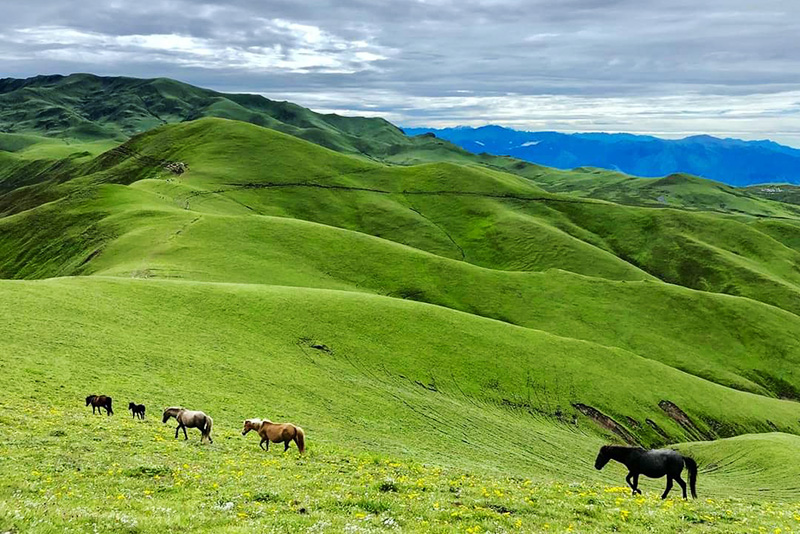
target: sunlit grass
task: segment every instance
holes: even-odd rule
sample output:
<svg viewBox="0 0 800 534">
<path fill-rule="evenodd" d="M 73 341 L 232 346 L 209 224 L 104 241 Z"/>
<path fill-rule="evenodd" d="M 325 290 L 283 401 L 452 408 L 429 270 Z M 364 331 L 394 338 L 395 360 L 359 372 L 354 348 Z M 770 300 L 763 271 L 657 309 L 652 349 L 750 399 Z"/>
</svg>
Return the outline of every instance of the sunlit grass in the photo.
<svg viewBox="0 0 800 534">
<path fill-rule="evenodd" d="M 173 440 L 173 428 L 151 417 L 142 423 L 120 415 L 110 418 L 95 416 L 76 409 L 72 414 L 27 403 L 14 409 L 4 404 L 0 412 L 6 431 L 0 444 L 0 528 L 14 532 L 161 532 L 179 528 L 199 532 L 247 532 L 255 528 L 270 532 L 365 532 L 391 530 L 407 532 L 656 532 L 697 531 L 790 533 L 800 530 L 800 502 L 788 503 L 732 498 L 702 498 L 688 502 L 674 497 L 662 502 L 658 490 L 632 497 L 626 487 L 601 484 L 535 480 L 514 476 L 494 476 L 367 453 L 355 453 L 327 444 L 314 444 L 303 457 L 295 451 L 266 453 L 233 429 L 219 429 L 214 446 L 200 445 L 196 435 L 189 441 Z"/>
</svg>

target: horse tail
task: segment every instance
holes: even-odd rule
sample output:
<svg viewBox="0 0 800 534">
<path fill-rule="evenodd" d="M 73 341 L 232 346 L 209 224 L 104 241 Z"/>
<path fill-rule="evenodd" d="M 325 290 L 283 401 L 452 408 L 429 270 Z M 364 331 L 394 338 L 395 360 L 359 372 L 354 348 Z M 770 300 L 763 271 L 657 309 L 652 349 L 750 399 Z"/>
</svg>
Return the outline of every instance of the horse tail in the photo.
<svg viewBox="0 0 800 534">
<path fill-rule="evenodd" d="M 107 397 L 107 407 L 109 414 L 113 414 L 112 402 L 112 398 L 111 397 Z"/>
<path fill-rule="evenodd" d="M 206 424 L 204 432 L 204 436 L 208 438 L 209 442 L 213 443 L 213 441 L 211 437 L 212 428 L 213 424 L 213 420 L 210 416 L 206 415 Z"/>
<path fill-rule="evenodd" d="M 299 427 L 295 427 L 296 434 L 295 435 L 295 441 L 301 454 L 305 452 L 305 438 L 304 431 Z"/>
<path fill-rule="evenodd" d="M 696 489 L 696 485 L 698 470 L 697 462 L 693 459 L 688 457 L 684 457 L 684 461 L 686 466 L 689 473 L 689 480 L 692 497 L 696 499 L 697 498 Z"/>
</svg>

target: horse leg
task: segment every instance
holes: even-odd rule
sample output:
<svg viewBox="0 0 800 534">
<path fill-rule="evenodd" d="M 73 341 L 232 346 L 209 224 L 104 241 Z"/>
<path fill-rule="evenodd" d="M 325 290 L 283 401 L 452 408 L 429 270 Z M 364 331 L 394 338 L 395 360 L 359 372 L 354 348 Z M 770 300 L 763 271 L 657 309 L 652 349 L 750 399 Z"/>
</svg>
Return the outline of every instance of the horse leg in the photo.
<svg viewBox="0 0 800 534">
<path fill-rule="evenodd" d="M 681 488 L 682 490 L 684 500 L 688 500 L 687 493 L 687 489 L 685 481 L 681 478 L 680 474 L 675 477 L 675 479 Z"/>
<path fill-rule="evenodd" d="M 284 452 L 288 451 L 290 444 L 290 440 L 287 440 L 284 442 L 285 446 Z"/>
<path fill-rule="evenodd" d="M 632 496 L 636 494 L 636 488 L 633 482 L 633 473 L 631 472 L 630 471 L 626 477 L 626 481 L 631 488 L 632 492 Z"/>
<path fill-rule="evenodd" d="M 178 434 L 181 427 L 181 426 L 180 422 L 176 428 L 175 437 L 176 440 L 178 438 Z"/>
<path fill-rule="evenodd" d="M 663 494 L 662 495 L 662 500 L 666 498 L 671 490 L 673 485 L 673 479 L 671 475 L 667 475 L 667 485 L 665 490 Z"/>
<path fill-rule="evenodd" d="M 185 440 L 188 440 L 188 436 L 186 428 L 186 425 L 181 424 L 185 438 Z"/>
<path fill-rule="evenodd" d="M 638 494 L 642 495 L 642 491 L 638 489 L 639 473 L 635 473 L 633 477 L 633 484 L 634 494 L 638 493 Z"/>
<path fill-rule="evenodd" d="M 268 450 L 264 448 L 264 442 L 268 440 L 262 438 L 259 445 L 262 450 Z"/>
</svg>

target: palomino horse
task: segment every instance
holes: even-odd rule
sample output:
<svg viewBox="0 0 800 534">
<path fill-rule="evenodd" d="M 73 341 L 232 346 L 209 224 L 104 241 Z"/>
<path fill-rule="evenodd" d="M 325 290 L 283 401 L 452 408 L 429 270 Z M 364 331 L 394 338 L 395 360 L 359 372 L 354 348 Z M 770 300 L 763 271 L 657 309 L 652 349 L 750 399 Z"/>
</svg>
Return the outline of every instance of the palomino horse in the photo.
<svg viewBox="0 0 800 534">
<path fill-rule="evenodd" d="M 244 425 L 242 435 L 246 435 L 251 430 L 256 431 L 261 438 L 260 447 L 268 451 L 270 441 L 277 443 L 284 443 L 285 447 L 284 452 L 288 450 L 291 441 L 295 441 L 301 455 L 305 449 L 305 437 L 304 432 L 301 428 L 289 423 L 276 424 L 268 420 L 254 419 L 249 419 L 244 421 Z"/>
<path fill-rule="evenodd" d="M 112 403 L 112 398 L 104 395 L 90 395 L 86 397 L 86 406 L 92 405 L 94 415 L 97 408 L 97 413 L 102 413 L 100 409 L 102 408 L 106 409 L 107 413 L 109 416 L 113 414 Z"/>
<path fill-rule="evenodd" d="M 177 440 L 179 431 L 183 429 L 185 439 L 189 439 L 185 428 L 198 428 L 201 432 L 201 443 L 207 438 L 210 444 L 214 442 L 211 436 L 213 421 L 211 417 L 200 411 L 187 410 L 182 407 L 169 407 L 164 410 L 162 423 L 166 423 L 173 416 L 178 423 L 176 430 L 175 437 Z"/>
<path fill-rule="evenodd" d="M 692 497 L 696 499 L 697 464 L 692 458 L 686 457 L 671 449 L 646 450 L 639 447 L 630 447 L 606 445 L 601 448 L 595 463 L 596 469 L 600 470 L 612 459 L 621 463 L 627 467 L 629 471 L 626 480 L 631 488 L 633 495 L 642 494 L 638 487 L 638 479 L 640 474 L 653 478 L 667 477 L 667 485 L 661 499 L 666 498 L 672 488 L 674 479 L 682 487 L 683 499 L 687 499 L 687 493 L 686 484 L 681 477 L 681 473 L 685 465 L 689 473 L 689 479 Z"/>
</svg>

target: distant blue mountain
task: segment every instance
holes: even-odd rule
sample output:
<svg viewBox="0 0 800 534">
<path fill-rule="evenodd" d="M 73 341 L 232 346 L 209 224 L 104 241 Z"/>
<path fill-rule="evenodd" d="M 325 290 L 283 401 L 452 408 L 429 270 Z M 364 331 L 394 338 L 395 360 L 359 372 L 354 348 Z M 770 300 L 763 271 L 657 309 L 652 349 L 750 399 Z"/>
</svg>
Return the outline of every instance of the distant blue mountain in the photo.
<svg viewBox="0 0 800 534">
<path fill-rule="evenodd" d="M 563 169 L 587 166 L 618 170 L 633 175 L 647 177 L 660 177 L 675 173 L 687 173 L 737 186 L 743 186 L 761 183 L 785 183 L 800 184 L 800 150 L 778 144 L 772 141 L 746 141 L 735 139 L 722 139 L 706 135 L 700 135 L 674 140 L 632 134 L 533 132 L 519 131 L 498 126 L 486 126 L 481 128 L 461 127 L 440 129 L 418 128 L 403 128 L 407 135 L 417 135 L 430 132 L 471 152 L 510 156 L 547 166 Z"/>
</svg>

